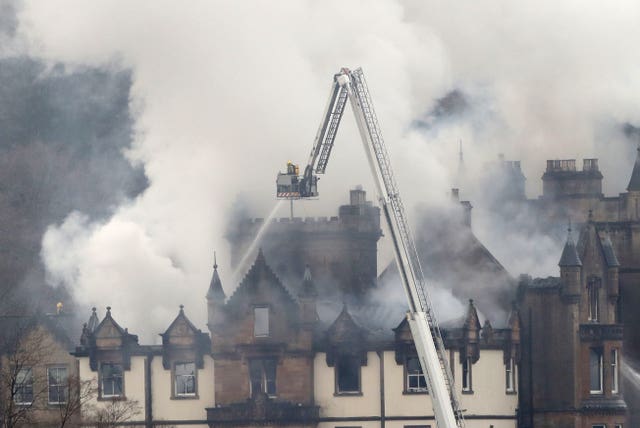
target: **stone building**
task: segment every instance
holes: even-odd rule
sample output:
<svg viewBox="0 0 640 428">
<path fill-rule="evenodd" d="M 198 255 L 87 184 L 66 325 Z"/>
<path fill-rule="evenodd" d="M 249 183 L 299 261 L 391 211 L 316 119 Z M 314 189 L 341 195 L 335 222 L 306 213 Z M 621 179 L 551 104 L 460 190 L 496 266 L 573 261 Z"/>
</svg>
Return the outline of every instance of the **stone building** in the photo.
<svg viewBox="0 0 640 428">
<path fill-rule="evenodd" d="M 293 282 L 302 276 L 306 265 L 309 265 L 323 295 L 348 293 L 357 296 L 363 295 L 375 282 L 377 274 L 377 242 L 382 235 L 380 227 L 380 210 L 366 199 L 366 192 L 359 187 L 350 191 L 350 203 L 339 207 L 338 216 L 327 218 L 281 218 L 274 221 L 265 229 L 261 244 L 263 250 L 268 256 L 276 274 L 281 278 Z M 264 225 L 264 219 L 241 219 L 227 230 L 227 238 L 231 245 L 231 266 L 236 267 L 259 231 Z"/>
<path fill-rule="evenodd" d="M 253 264 L 233 294 L 226 298 L 215 266 L 207 297 L 209 335 L 193 326 L 182 309 L 162 337 L 162 345 L 139 345 L 136 337 L 117 324 L 108 308 L 104 319 L 98 323 L 94 314 L 83 335 L 83 344 L 76 351 L 81 379 L 95 379 L 100 391 L 93 406 L 111 406 L 114 402 L 135 401 L 139 410 L 126 424 L 138 426 L 269 427 L 435 427 L 427 385 L 418 363 L 410 332 L 401 308 L 367 305 L 350 307 L 339 302 L 321 302 L 309 269 L 305 271 L 294 295 L 274 272 L 260 251 Z M 518 311 L 514 309 L 506 326 L 495 328 L 489 323 L 481 324 L 474 304 L 470 302 L 465 317 L 444 327 L 444 339 L 469 427 L 515 428 L 517 421 L 518 389 L 518 369 L 520 358 L 520 321 Z"/>
<path fill-rule="evenodd" d="M 559 262 L 560 276 L 541 279 L 523 278 L 520 287 L 523 318 L 521 378 L 523 387 L 520 392 L 521 427 L 591 428 L 596 427 L 621 428 L 627 421 L 627 407 L 623 397 L 621 376 L 623 328 L 620 320 L 619 295 L 619 263 L 608 235 L 597 231 L 594 222 L 588 222 L 575 245 L 570 231 Z"/>
<path fill-rule="evenodd" d="M 78 382 L 76 359 L 68 353 L 74 347 L 70 334 L 75 330 L 72 325 L 74 319 L 71 315 L 61 312 L 61 306 L 56 314 L 25 316 L 0 316 L 0 424 L 4 426 L 27 427 L 46 427 L 77 424 L 81 413 L 75 403 L 83 393 Z"/>
</svg>

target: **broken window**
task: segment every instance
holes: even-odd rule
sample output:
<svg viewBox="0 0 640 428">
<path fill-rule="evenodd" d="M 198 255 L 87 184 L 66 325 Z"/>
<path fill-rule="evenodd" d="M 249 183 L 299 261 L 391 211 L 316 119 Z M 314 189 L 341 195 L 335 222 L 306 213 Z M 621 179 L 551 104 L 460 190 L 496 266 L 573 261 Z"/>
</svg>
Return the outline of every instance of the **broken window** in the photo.
<svg viewBox="0 0 640 428">
<path fill-rule="evenodd" d="M 276 359 L 253 359 L 249 361 L 251 397 L 259 392 L 263 392 L 270 396 L 276 396 Z"/>
<path fill-rule="evenodd" d="M 406 392 L 428 392 L 426 379 L 421 367 L 418 356 L 407 356 L 405 361 L 406 383 Z"/>
<path fill-rule="evenodd" d="M 269 307 L 254 307 L 254 337 L 265 337 L 269 336 Z"/>
<path fill-rule="evenodd" d="M 601 348 L 590 348 L 590 394 L 603 394 L 603 352 Z"/>
<path fill-rule="evenodd" d="M 356 357 L 344 355 L 338 358 L 335 366 L 336 378 L 336 392 L 340 394 L 360 393 L 360 363 Z"/>
</svg>

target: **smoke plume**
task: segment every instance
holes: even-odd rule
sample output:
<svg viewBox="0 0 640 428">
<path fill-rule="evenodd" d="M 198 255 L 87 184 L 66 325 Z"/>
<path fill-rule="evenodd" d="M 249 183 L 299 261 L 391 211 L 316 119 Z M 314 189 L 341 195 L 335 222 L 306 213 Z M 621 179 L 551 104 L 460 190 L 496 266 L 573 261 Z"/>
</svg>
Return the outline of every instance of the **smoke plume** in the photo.
<svg viewBox="0 0 640 428">
<path fill-rule="evenodd" d="M 149 187 L 134 199 L 121 201 L 108 216 L 95 220 L 80 206 L 61 221 L 53 221 L 43 239 L 43 256 L 51 282 L 69 287 L 82 305 L 114 306 L 114 317 L 134 333 L 154 334 L 164 330 L 182 302 L 193 321 L 204 326 L 205 296 L 215 249 L 225 290 L 233 290 L 223 234 L 236 193 L 244 192 L 252 216 L 264 217 L 273 205 L 275 173 L 289 160 L 304 163 L 325 103 L 332 74 L 343 66 L 364 68 L 406 204 L 414 217 L 417 204 L 443 205 L 457 179 L 459 140 L 463 142 L 466 173 L 470 183 L 483 172 L 484 165 L 502 152 L 510 159 L 522 159 L 529 197 L 540 194 L 539 178 L 546 158 L 599 157 L 608 194 L 624 190 L 636 149 L 622 130 L 625 124 L 639 126 L 640 59 L 633 52 L 640 35 L 638 3 L 629 1 L 610 6 L 597 2 L 470 2 L 451 4 L 435 1 L 220 2 L 88 2 L 25 2 L 16 31 L 32 53 L 50 61 L 96 68 L 116 57 L 131 74 L 130 107 L 139 112 L 133 127 L 134 142 L 125 151 L 129 164 L 144 168 Z M 296 203 L 297 216 L 330 215 L 353 184 L 373 190 L 350 110 L 346 114 L 326 176 L 320 182 L 321 200 Z M 541 273 L 556 268 L 549 262 L 521 263 L 536 257 L 509 259 L 510 254 L 549 246 L 524 239 L 516 252 L 491 222 L 477 221 L 473 230 L 507 268 Z M 476 216 L 481 217 L 483 197 L 470 188 L 461 194 L 472 199 Z M 456 92 L 448 109 L 436 102 Z M 380 266 L 390 260 L 388 248 L 382 247 Z"/>
</svg>

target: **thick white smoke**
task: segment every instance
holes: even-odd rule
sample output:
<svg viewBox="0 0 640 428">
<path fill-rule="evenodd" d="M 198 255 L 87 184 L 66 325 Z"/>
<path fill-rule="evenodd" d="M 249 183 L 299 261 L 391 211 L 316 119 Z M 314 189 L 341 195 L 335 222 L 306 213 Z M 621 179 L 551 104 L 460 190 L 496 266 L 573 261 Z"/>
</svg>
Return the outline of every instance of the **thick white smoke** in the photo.
<svg viewBox="0 0 640 428">
<path fill-rule="evenodd" d="M 143 164 L 151 185 L 146 192 L 100 224 L 88 224 L 80 213 L 71 214 L 63 224 L 51 226 L 43 241 L 43 256 L 53 283 L 64 283 L 74 289 L 81 305 L 113 306 L 114 317 L 134 332 L 151 336 L 167 327 L 180 302 L 186 305 L 187 314 L 199 325 L 204 327 L 205 307 L 203 300 L 211 273 L 213 250 L 217 250 L 223 282 L 230 277 L 224 233 L 225 217 L 237 193 L 244 192 L 254 216 L 265 216 L 273 204 L 275 174 L 289 159 L 304 164 L 326 99 L 332 74 L 343 66 L 363 66 L 408 207 L 427 200 L 441 202 L 454 181 L 458 139 L 465 141 L 465 161 L 471 175 L 499 152 L 522 159 L 530 196 L 535 196 L 545 157 L 599 157 L 610 189 L 622 191 L 634 148 L 611 130 L 623 122 L 639 123 L 640 58 L 633 54 L 640 33 L 637 4 L 630 1 L 605 8 L 600 2 L 466 2 L 464 6 L 436 1 L 396 2 L 292 1 L 273 2 L 86 2 L 80 1 L 26 2 L 18 31 L 30 41 L 30 50 L 47 58 L 78 64 L 103 64 L 116 59 L 134 70 L 133 104 L 139 111 L 134 149 L 127 154 L 131 162 Z M 344 200 L 349 187 L 360 183 L 372 191 L 367 166 L 349 111 L 343 123 L 326 176 L 320 181 L 322 201 L 296 204 L 297 216 L 328 215 Z M 473 113 L 470 120 L 439 124 L 426 133 L 412 128 L 413 120 L 431 110 L 436 100 L 457 87 L 469 97 Z M 235 284 L 223 283 L 229 293 Z"/>
</svg>

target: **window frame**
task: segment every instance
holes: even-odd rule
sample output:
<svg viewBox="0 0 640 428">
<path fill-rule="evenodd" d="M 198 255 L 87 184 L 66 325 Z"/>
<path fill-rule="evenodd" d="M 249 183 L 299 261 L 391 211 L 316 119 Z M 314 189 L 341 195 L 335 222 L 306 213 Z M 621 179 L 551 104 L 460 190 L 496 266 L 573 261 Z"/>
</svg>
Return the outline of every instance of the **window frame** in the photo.
<svg viewBox="0 0 640 428">
<path fill-rule="evenodd" d="M 123 364 L 115 362 L 101 362 L 99 366 L 98 374 L 99 380 L 99 400 L 112 400 L 125 399 L 125 379 L 124 368 Z M 105 365 L 114 366 L 120 367 L 120 394 L 108 394 L 110 395 L 105 394 L 104 386 L 105 378 L 103 374 L 103 368 Z M 108 379 L 114 379 L 112 377 Z"/>
<path fill-rule="evenodd" d="M 57 365 L 51 365 L 46 367 L 47 383 L 47 404 L 53 406 L 57 406 L 67 404 L 69 397 L 69 370 L 68 365 L 59 364 Z M 51 381 L 50 370 L 59 370 L 61 369 L 65 371 L 65 375 L 60 384 L 56 384 L 52 385 L 50 381 Z M 58 396 L 61 388 L 64 393 L 64 401 L 51 401 L 51 387 L 58 388 Z"/>
<path fill-rule="evenodd" d="M 336 359 L 334 367 L 334 396 L 355 396 L 362 395 L 362 375 L 361 370 L 362 366 L 359 361 L 358 357 L 351 355 L 339 355 Z M 354 366 L 352 367 L 357 368 L 357 384 L 358 382 L 357 390 L 341 390 L 340 385 L 340 373 L 342 365 L 344 361 L 348 361 Z"/>
<path fill-rule="evenodd" d="M 463 361 L 461 365 L 461 388 L 463 394 L 473 394 L 472 381 L 472 368 L 473 364 L 469 355 Z"/>
<path fill-rule="evenodd" d="M 610 353 L 611 357 L 610 365 L 611 367 L 611 394 L 619 394 L 620 390 L 619 389 L 620 384 L 619 383 L 619 353 L 617 348 L 612 348 Z"/>
<path fill-rule="evenodd" d="M 517 365 L 515 362 L 514 358 L 509 358 L 505 366 L 505 390 L 507 394 L 513 394 L 517 392 Z"/>
<path fill-rule="evenodd" d="M 427 378 L 421 366 L 418 355 L 413 354 L 405 355 L 404 364 L 404 389 L 403 393 L 408 394 L 428 394 L 429 392 Z M 414 359 L 418 361 L 418 366 L 420 369 L 420 373 L 415 374 L 413 373 L 409 373 L 409 363 L 408 365 L 410 359 Z M 425 387 L 423 388 L 417 387 L 413 389 L 410 385 L 410 377 L 414 377 L 418 379 L 418 386 L 420 383 L 420 378 L 421 376 L 424 380 Z"/>
<path fill-rule="evenodd" d="M 252 371 L 252 365 L 259 365 L 260 373 L 260 392 L 262 392 L 273 398 L 277 397 L 277 368 L 278 362 L 275 357 L 265 357 L 263 358 L 253 358 L 248 361 L 249 379 L 249 389 L 250 397 L 254 397 L 254 381 Z M 272 381 L 273 387 L 273 392 L 268 391 L 270 382 L 269 375 L 265 362 L 268 362 L 273 365 L 273 377 Z"/>
<path fill-rule="evenodd" d="M 198 399 L 198 369 L 195 361 L 177 361 L 172 364 L 172 399 Z M 189 364 L 193 364 L 194 371 L 192 376 L 193 380 L 194 393 L 179 393 L 177 389 L 179 385 L 178 377 L 191 377 L 191 375 L 185 375 L 177 373 L 177 365 L 186 365 Z"/>
<path fill-rule="evenodd" d="M 254 323 L 253 332 L 253 336 L 257 338 L 261 338 L 270 337 L 271 333 L 270 318 L 270 307 L 267 305 L 258 305 L 253 307 Z M 265 327 L 259 322 L 258 313 L 264 311 L 263 313 L 266 314 L 266 328 L 263 330 L 259 330 L 259 327 Z"/>
<path fill-rule="evenodd" d="M 16 373 L 14 389 L 12 398 L 15 404 L 19 406 L 29 406 L 33 405 L 34 401 L 34 392 L 33 367 L 20 367 L 22 368 L 16 369 Z M 22 389 L 26 387 L 30 388 L 30 401 L 26 401 L 18 400 L 18 397 L 22 397 L 24 393 Z M 24 381 L 18 382 L 18 380 L 20 377 L 20 373 L 27 371 L 29 377 L 25 377 Z M 26 386 L 25 384 L 25 380 L 30 380 Z"/>
<path fill-rule="evenodd" d="M 589 391 L 591 395 L 602 395 L 604 392 L 604 353 L 602 348 L 590 348 L 589 357 Z M 598 358 L 598 375 L 599 389 L 592 389 L 593 384 L 592 371 L 592 358 L 595 354 Z"/>
</svg>

